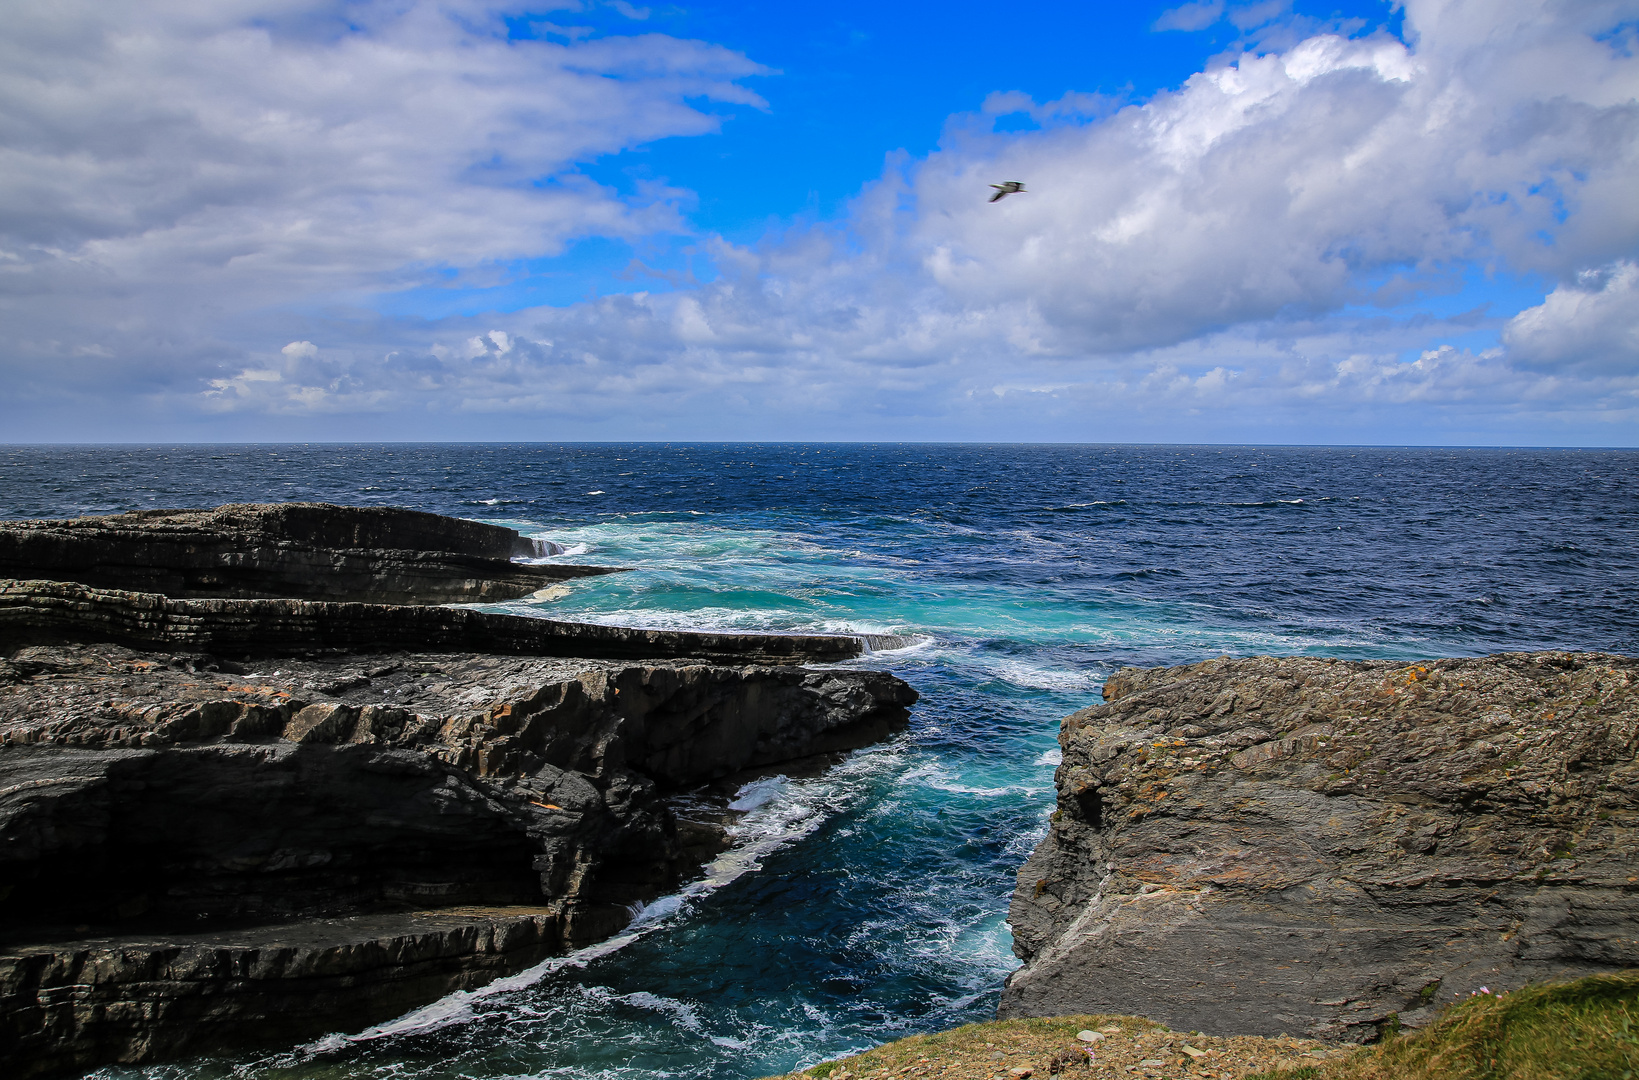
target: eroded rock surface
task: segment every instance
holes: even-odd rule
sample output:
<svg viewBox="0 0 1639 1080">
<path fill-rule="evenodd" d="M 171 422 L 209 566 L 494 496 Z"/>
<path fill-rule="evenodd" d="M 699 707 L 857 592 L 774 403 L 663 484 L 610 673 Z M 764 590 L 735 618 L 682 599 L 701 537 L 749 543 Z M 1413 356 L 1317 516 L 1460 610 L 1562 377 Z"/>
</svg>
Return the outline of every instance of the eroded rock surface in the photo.
<svg viewBox="0 0 1639 1080">
<path fill-rule="evenodd" d="M 560 564 L 524 565 L 510 561 L 515 557 L 547 554 L 542 545 L 508 528 L 400 508 L 352 507 L 320 503 L 230 504 L 210 510 L 160 510 L 59 520 L 0 521 L 0 577 L 78 582 L 97 587 L 197 598 L 294 598 L 386 604 L 431 604 L 497 601 L 524 597 L 558 580 L 615 572 L 618 568 Z"/>
<path fill-rule="evenodd" d="M 478 905 L 533 905 L 538 933 L 529 948 L 542 955 L 597 941 L 625 925 L 633 906 L 674 888 L 723 843 L 709 823 L 680 821 L 669 798 L 710 781 L 871 744 L 905 723 L 915 691 L 880 672 L 676 663 L 641 665 L 514 656 L 406 653 L 232 663 L 208 655 L 141 652 L 110 644 L 23 647 L 0 663 L 0 923 L 9 948 L 0 951 L 0 1056 L 41 1072 L 63 1061 L 140 1060 L 195 1044 L 169 1026 L 194 1015 L 138 974 L 157 948 L 132 938 L 261 923 Z M 383 975 L 387 983 L 438 988 L 494 966 L 494 950 L 458 949 L 424 981 Z M 361 994 L 352 1014 L 315 1013 L 320 1031 L 382 1019 L 405 1007 L 403 993 Z M 229 1032 L 236 994 L 213 976 L 188 977 L 186 995 L 215 994 L 223 1011 L 200 1031 Z M 87 936 L 125 940 L 119 963 L 76 960 Z M 238 978 L 234 965 L 218 957 L 188 970 Z"/>
<path fill-rule="evenodd" d="M 1153 1017 L 1177 1029 L 1366 1041 L 1396 1022 L 1415 1026 L 1441 1005 L 1484 985 L 1499 991 L 1525 983 L 1639 966 L 1639 660 L 1600 654 L 1537 653 L 1404 664 L 1295 658 L 1223 659 L 1172 669 L 1122 669 L 1105 684 L 1106 703 L 1069 716 L 1061 725 L 1058 805 L 1049 833 L 1022 869 L 1009 916 L 1024 968 L 1012 975 L 999 1008 L 1002 1017 L 1119 1011 Z"/>
</svg>

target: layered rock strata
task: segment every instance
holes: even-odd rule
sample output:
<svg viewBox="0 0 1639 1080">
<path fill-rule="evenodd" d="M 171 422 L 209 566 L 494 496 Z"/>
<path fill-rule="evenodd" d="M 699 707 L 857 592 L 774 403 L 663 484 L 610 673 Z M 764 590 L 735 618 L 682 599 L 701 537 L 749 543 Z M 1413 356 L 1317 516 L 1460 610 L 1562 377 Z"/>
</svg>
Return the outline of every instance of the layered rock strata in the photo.
<svg viewBox="0 0 1639 1080">
<path fill-rule="evenodd" d="M 560 564 L 524 565 L 510 560 L 557 552 L 508 528 L 405 509 L 308 503 L 226 505 L 212 510 L 161 510 L 57 520 L 0 521 L 0 577 L 70 581 L 98 587 L 204 598 L 291 598 L 395 604 L 491 602 L 525 597 L 556 581 L 615 572 L 620 568 Z"/>
<path fill-rule="evenodd" d="M 715 633 L 640 629 L 577 623 L 456 608 L 272 599 L 175 599 L 161 595 L 95 588 L 70 582 L 0 580 L 0 648 L 52 642 L 114 642 L 138 648 L 195 651 L 230 657 L 379 652 L 399 649 L 628 660 L 687 658 L 735 663 L 766 664 L 841 661 L 862 655 L 867 639 L 852 636 Z M 880 647 L 895 647 L 899 640 L 882 638 Z"/>
<path fill-rule="evenodd" d="M 167 935 L 137 934 L 39 942 L 7 949 L 0 959 L 0 1039 L 8 1042 L 8 1077 L 72 1074 L 109 1062 L 158 1060 L 208 1048 L 288 1045 L 357 1017 L 392 1017 L 456 990 L 469 990 L 536 965 L 561 950 L 554 913 L 526 908 L 472 908 L 310 920 L 303 923 Z"/>
<path fill-rule="evenodd" d="M 1536 653 L 1408 664 L 1295 658 L 1223 659 L 1172 669 L 1122 669 L 1104 687 L 1105 703 L 1070 716 L 1061 724 L 1058 805 L 1049 832 L 1020 872 L 1009 918 L 1024 967 L 1010 978 L 998 1011 L 1003 1017 L 1111 1012 L 1151 1016 L 1177 1029 L 1370 1041 L 1387 1029 L 1424 1022 L 1435 1008 L 1485 985 L 1498 992 L 1526 983 L 1639 966 L 1639 660 L 1600 654 Z"/>
<path fill-rule="evenodd" d="M 0 958 L 0 1055 L 23 1076 L 200 1049 L 240 1031 L 303 978 L 328 978 L 329 1007 L 291 1016 L 276 1038 L 365 1025 L 505 967 L 602 939 L 626 924 L 634 906 L 675 887 L 723 844 L 710 823 L 680 821 L 668 799 L 699 784 L 873 743 L 905 723 L 915 692 L 894 677 L 875 672 L 681 663 L 639 665 L 530 657 L 417 652 L 260 661 L 252 668 L 206 655 L 153 653 L 102 644 L 21 647 L 0 666 L 0 917 L 8 947 Z M 382 946 L 362 968 L 325 960 L 347 943 L 321 940 L 305 953 L 282 952 L 284 936 L 310 933 L 290 920 L 451 908 L 460 905 L 530 905 L 533 930 L 506 930 L 511 945 L 427 944 L 437 963 L 397 972 L 395 954 L 421 965 L 422 945 Z M 267 948 L 183 941 L 174 935 L 213 927 L 276 923 Z M 342 992 L 374 981 L 383 992 Z"/>
</svg>

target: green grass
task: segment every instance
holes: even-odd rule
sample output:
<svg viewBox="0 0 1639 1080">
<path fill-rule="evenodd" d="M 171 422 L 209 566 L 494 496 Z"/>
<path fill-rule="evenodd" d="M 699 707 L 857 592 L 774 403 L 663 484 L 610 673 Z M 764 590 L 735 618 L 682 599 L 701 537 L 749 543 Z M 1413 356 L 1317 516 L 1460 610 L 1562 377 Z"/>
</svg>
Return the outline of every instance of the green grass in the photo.
<svg viewBox="0 0 1639 1080">
<path fill-rule="evenodd" d="M 1590 977 L 1567 983 L 1529 987 L 1499 996 L 1480 995 L 1446 1008 L 1431 1025 L 1327 1065 L 1259 1074 L 1244 1080 L 1639 1080 L 1639 971 Z"/>
</svg>

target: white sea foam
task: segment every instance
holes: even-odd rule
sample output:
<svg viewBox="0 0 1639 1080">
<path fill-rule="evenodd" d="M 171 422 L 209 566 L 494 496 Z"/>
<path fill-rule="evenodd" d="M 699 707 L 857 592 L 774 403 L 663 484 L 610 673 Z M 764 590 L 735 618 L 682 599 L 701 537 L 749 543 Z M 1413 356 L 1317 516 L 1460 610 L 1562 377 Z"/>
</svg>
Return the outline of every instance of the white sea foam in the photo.
<svg viewBox="0 0 1639 1080">
<path fill-rule="evenodd" d="M 935 638 L 931 635 L 900 632 L 884 632 L 847 630 L 834 632 L 852 633 L 864 639 L 866 650 L 870 654 L 893 653 L 902 653 L 925 649 L 934 644 Z"/>
<path fill-rule="evenodd" d="M 393 1020 L 372 1027 L 353 1035 L 331 1034 L 298 1048 L 299 1052 L 314 1054 L 335 1050 L 345 1046 L 389 1037 L 423 1033 L 470 1021 L 475 1015 L 474 1004 L 496 996 L 527 988 L 553 972 L 569 966 L 579 967 L 617 951 L 637 940 L 640 934 L 629 931 L 561 957 L 550 958 L 522 972 L 495 980 L 475 990 L 454 992 L 429 1005 L 411 1011 Z"/>
<path fill-rule="evenodd" d="M 1102 683 L 1102 675 L 1097 671 L 1044 666 L 1020 660 L 974 657 L 966 661 L 970 666 L 978 668 L 993 677 L 1022 688 L 1062 691 L 1093 690 Z"/>
<path fill-rule="evenodd" d="M 1062 749 L 1055 747 L 1042 753 L 1032 764 L 1047 766 L 1057 766 L 1062 764 Z"/>
<path fill-rule="evenodd" d="M 741 812 L 753 810 L 764 805 L 778 796 L 790 782 L 783 774 L 751 782 L 739 789 L 734 800 L 728 804 L 728 809 Z"/>
<path fill-rule="evenodd" d="M 947 793 L 992 798 L 1007 796 L 1029 796 L 1042 793 L 1041 786 L 1016 784 L 996 786 L 980 786 L 961 782 L 939 759 L 933 759 L 911 769 L 900 778 L 901 783 L 912 784 Z"/>
<path fill-rule="evenodd" d="M 613 999 L 633 1006 L 667 1014 L 671 1017 L 674 1023 L 686 1030 L 697 1033 L 703 1030 L 702 1025 L 694 1008 L 686 1003 L 644 991 L 640 991 L 622 995 L 616 995 Z"/>
</svg>

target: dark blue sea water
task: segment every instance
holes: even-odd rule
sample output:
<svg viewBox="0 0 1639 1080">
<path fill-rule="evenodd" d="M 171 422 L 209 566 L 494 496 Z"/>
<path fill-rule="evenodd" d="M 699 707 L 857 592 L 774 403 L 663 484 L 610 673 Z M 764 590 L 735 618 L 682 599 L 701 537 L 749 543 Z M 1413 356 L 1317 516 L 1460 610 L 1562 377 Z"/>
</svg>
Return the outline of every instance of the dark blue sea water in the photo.
<svg viewBox="0 0 1639 1080">
<path fill-rule="evenodd" d="M 888 632 L 918 635 L 920 645 L 866 658 L 910 681 L 923 695 L 908 733 L 818 778 L 763 781 L 742 792 L 738 845 L 703 884 L 652 905 L 622 939 L 475 994 L 455 996 L 398 1022 L 268 1054 L 104 1073 L 107 1077 L 248 1078 L 759 1077 L 899 1036 L 989 1017 L 1012 959 L 1004 915 L 1013 872 L 1046 828 L 1059 717 L 1096 700 L 1102 679 L 1118 666 L 1266 653 L 1409 659 L 1547 647 L 1639 652 L 1639 451 L 876 445 L 484 445 L 0 448 L 0 516 L 31 517 L 287 499 L 401 505 L 509 524 L 568 546 L 565 560 L 637 567 L 631 574 L 579 580 L 533 610 L 556 617 L 638 625 Z"/>
</svg>

